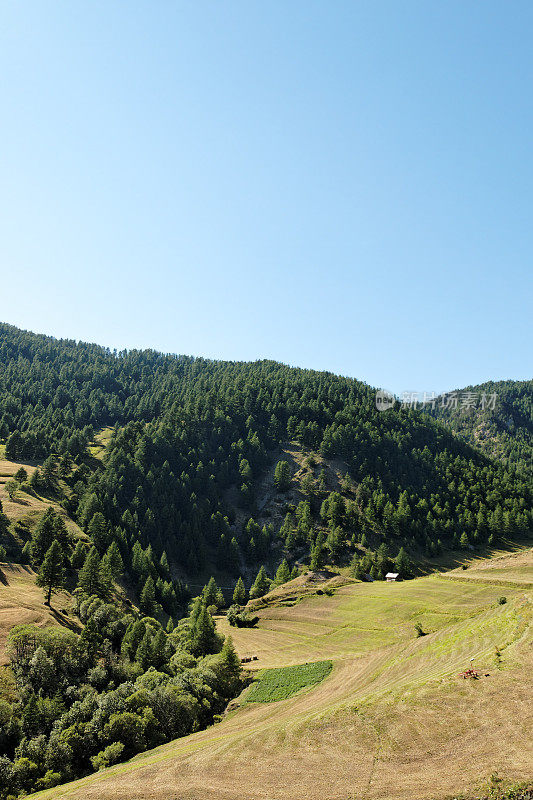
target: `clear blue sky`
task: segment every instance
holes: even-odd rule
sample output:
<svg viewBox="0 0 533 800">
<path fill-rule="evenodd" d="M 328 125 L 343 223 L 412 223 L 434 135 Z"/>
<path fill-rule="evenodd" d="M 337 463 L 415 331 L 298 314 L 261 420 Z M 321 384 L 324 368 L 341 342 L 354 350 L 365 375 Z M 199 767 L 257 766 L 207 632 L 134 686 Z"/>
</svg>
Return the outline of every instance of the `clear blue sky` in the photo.
<svg viewBox="0 0 533 800">
<path fill-rule="evenodd" d="M 533 3 L 500 2 L 249 0 L 64 1 L 4 0 L 0 7 L 0 197 L 0 319 L 35 331 L 121 347 L 141 347 L 227 359 L 269 358 L 350 375 L 393 390 L 445 390 L 488 379 L 531 377 L 533 136 Z"/>
</svg>

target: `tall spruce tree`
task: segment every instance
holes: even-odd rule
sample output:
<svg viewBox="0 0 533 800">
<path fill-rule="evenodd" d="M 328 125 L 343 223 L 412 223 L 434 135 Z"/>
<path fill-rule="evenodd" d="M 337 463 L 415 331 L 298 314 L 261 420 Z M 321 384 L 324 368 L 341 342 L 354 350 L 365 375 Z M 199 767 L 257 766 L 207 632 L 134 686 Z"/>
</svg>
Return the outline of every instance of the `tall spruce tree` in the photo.
<svg viewBox="0 0 533 800">
<path fill-rule="evenodd" d="M 290 467 L 287 461 L 281 460 L 276 465 L 274 475 L 274 483 L 278 491 L 285 491 L 289 488 L 291 480 L 291 472 Z"/>
<path fill-rule="evenodd" d="M 270 590 L 271 582 L 268 577 L 264 566 L 261 566 L 254 582 L 250 590 L 250 598 L 257 598 L 262 596 Z"/>
<path fill-rule="evenodd" d="M 97 549 L 93 545 L 86 558 L 84 564 L 80 571 L 78 581 L 79 585 L 84 592 L 89 595 L 97 594 L 101 593 L 100 558 Z"/>
<path fill-rule="evenodd" d="M 243 581 L 242 577 L 239 577 L 234 589 L 233 596 L 233 603 L 234 603 L 240 606 L 245 605 L 247 595 L 245 585 Z"/>
<path fill-rule="evenodd" d="M 37 585 L 41 587 L 45 590 L 46 604 L 50 606 L 52 593 L 64 587 L 65 579 L 64 560 L 62 550 L 58 542 L 54 540 L 46 553 L 37 577 Z"/>
</svg>

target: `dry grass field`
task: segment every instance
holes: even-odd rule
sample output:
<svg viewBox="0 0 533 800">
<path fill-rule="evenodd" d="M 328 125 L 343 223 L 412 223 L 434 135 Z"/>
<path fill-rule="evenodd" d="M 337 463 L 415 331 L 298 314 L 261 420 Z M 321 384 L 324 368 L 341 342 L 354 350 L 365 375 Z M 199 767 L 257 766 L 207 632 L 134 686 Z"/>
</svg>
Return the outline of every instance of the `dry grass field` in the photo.
<svg viewBox="0 0 533 800">
<path fill-rule="evenodd" d="M 32 624 L 41 627 L 61 624 L 76 627 L 76 622 L 60 610 L 68 605 L 70 601 L 69 596 L 64 593 L 54 594 L 52 601 L 52 610 L 44 605 L 43 590 L 35 585 L 36 575 L 30 567 L 16 564 L 0 563 L 0 665 L 4 665 L 8 661 L 5 650 L 5 646 L 8 634 L 11 628 L 20 624 Z"/>
<path fill-rule="evenodd" d="M 333 595 L 307 596 L 292 605 L 270 605 L 259 611 L 258 629 L 230 629 L 241 655 L 258 655 L 257 668 L 331 659 L 334 668 L 323 681 L 285 700 L 269 703 L 246 702 L 247 688 L 220 724 L 168 744 L 80 781 L 35 795 L 41 800 L 350 800 L 417 800 L 444 798 L 478 787 L 495 771 L 516 781 L 530 779 L 533 773 L 532 600 L 528 586 L 505 586 L 506 604 L 498 604 L 502 585 L 484 578 L 455 580 L 436 575 L 398 584 L 353 582 L 339 587 Z M 525 553 L 510 565 L 500 562 L 499 567 L 477 565 L 478 571 L 501 569 L 520 575 L 531 554 Z M 470 657 L 483 675 L 478 681 L 464 680 L 458 673 L 470 664 Z M 413 623 L 420 622 L 427 635 L 416 638 Z M 495 665 L 494 648 L 502 649 L 501 667 Z M 227 633 L 224 620 L 218 626 Z"/>
<path fill-rule="evenodd" d="M 498 584 L 533 589 L 533 548 L 528 548 L 510 553 L 500 553 L 489 559 L 476 559 L 469 562 L 467 570 L 457 569 L 446 573 L 446 577 L 467 580 L 487 582 Z"/>
<path fill-rule="evenodd" d="M 3 511 L 12 522 L 22 521 L 31 529 L 48 507 L 52 506 L 63 518 L 68 529 L 77 537 L 84 537 L 83 532 L 75 522 L 68 516 L 63 508 L 58 503 L 51 499 L 34 495 L 18 490 L 12 501 L 6 490 L 5 485 L 21 466 L 25 468 L 30 477 L 38 466 L 35 462 L 27 463 L 17 463 L 0 457 L 0 499 Z"/>
</svg>

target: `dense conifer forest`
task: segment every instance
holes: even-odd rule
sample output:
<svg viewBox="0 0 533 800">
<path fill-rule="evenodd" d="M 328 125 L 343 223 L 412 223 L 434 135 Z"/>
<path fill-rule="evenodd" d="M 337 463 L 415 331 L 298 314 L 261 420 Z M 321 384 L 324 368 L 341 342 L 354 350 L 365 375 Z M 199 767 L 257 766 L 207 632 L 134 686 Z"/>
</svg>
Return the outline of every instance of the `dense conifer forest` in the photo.
<svg viewBox="0 0 533 800">
<path fill-rule="evenodd" d="M 427 406 L 426 410 L 432 417 L 440 420 L 465 440 L 492 458 L 502 461 L 506 466 L 519 470 L 528 475 L 531 481 L 533 474 L 533 380 L 527 381 L 490 381 L 483 384 L 467 387 L 446 397 L 439 398 L 433 406 Z M 480 407 L 483 397 L 485 408 Z"/>
<path fill-rule="evenodd" d="M 313 521 L 325 498 L 318 481 L 304 488 L 309 496 L 286 520 L 281 532 L 254 525 L 254 480 L 263 473 L 280 441 L 294 440 L 326 457 L 342 457 L 348 465 L 352 492 L 334 502 L 322 518 L 337 538 L 358 542 L 363 538 L 386 546 L 395 557 L 401 547 L 426 549 L 430 554 L 459 544 L 472 545 L 502 535 L 513 537 L 531 529 L 531 490 L 526 477 L 476 450 L 423 413 L 397 405 L 386 412 L 377 412 L 372 388 L 353 379 L 263 361 L 252 363 L 219 362 L 147 351 L 112 352 L 99 346 L 38 336 L 3 324 L 0 329 L 0 436 L 5 440 L 7 459 L 46 459 L 34 482 L 55 483 L 61 474 L 70 488 L 62 502 L 92 540 L 101 558 L 114 542 L 126 567 L 142 591 L 149 572 L 146 561 L 179 565 L 186 576 L 193 576 L 214 558 L 237 578 L 245 564 L 262 564 L 281 535 L 290 559 L 303 546 L 311 553 L 316 544 Z M 87 458 L 87 445 L 104 425 L 114 428 L 102 463 L 95 464 Z M 249 523 L 238 530 L 234 525 L 236 505 L 249 515 Z M 235 501 L 228 501 L 228 488 L 237 487 Z"/>
<path fill-rule="evenodd" d="M 227 616 L 231 625 L 254 625 L 254 619 L 243 608 L 248 597 L 255 598 L 296 576 L 300 569 L 350 562 L 354 577 L 382 579 L 393 566 L 405 579 L 415 574 L 417 557 L 432 557 L 452 548 L 472 549 L 525 535 L 532 529 L 531 486 L 522 467 L 531 430 L 528 387 L 501 388 L 514 415 L 516 436 L 508 425 L 499 450 L 477 449 L 464 439 L 474 436 L 444 416 L 463 438 L 427 413 L 398 404 L 384 413 L 376 410 L 374 389 L 356 380 L 265 361 L 250 363 L 223 362 L 144 351 L 113 352 L 100 346 L 35 335 L 2 323 L 0 327 L 0 438 L 9 461 L 40 464 L 30 477 L 22 467 L 6 485 L 8 493 L 32 493 L 55 502 L 78 524 L 84 535 L 76 538 L 52 505 L 31 531 L 0 514 L 0 545 L 4 558 L 32 565 L 48 605 L 65 585 L 73 593 L 81 632 L 15 627 L 9 646 L 14 687 L 0 693 L 0 796 L 6 797 L 61 782 L 118 761 L 212 722 L 241 686 L 240 665 L 229 639 L 224 643 L 215 630 L 211 614 L 232 603 Z M 272 489 L 282 496 L 291 488 L 292 468 L 279 454 L 284 442 L 298 442 L 313 457 L 340 459 L 348 468 L 338 492 L 328 489 L 323 472 L 311 470 L 298 487 L 298 502 L 287 502 L 282 525 L 258 524 L 258 481 L 273 468 Z M 213 578 L 200 594 L 190 590 L 207 569 L 231 582 L 232 592 L 225 597 Z M 103 429 L 107 429 L 104 452 L 96 458 L 93 447 Z M 116 595 L 117 582 L 126 587 L 136 604 Z"/>
</svg>

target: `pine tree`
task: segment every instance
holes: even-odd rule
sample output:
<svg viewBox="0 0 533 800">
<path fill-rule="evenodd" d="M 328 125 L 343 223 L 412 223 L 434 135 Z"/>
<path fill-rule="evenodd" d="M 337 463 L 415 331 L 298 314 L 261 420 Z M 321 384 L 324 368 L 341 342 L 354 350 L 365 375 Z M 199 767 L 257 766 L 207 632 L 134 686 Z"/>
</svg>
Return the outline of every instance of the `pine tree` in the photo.
<svg viewBox="0 0 533 800">
<path fill-rule="evenodd" d="M 97 549 L 93 546 L 86 558 L 83 566 L 79 574 L 78 583 L 82 590 L 88 595 L 99 594 L 101 590 L 100 581 L 100 558 Z"/>
<path fill-rule="evenodd" d="M 56 478 L 56 471 L 57 463 L 55 457 L 49 456 L 44 462 L 42 466 L 42 476 L 47 485 L 51 488 L 54 486 Z"/>
<path fill-rule="evenodd" d="M 156 634 L 153 640 L 152 647 L 152 664 L 156 669 L 160 669 L 166 663 L 167 659 L 166 649 L 167 647 L 167 639 L 164 631 L 161 628 Z"/>
<path fill-rule="evenodd" d="M 279 566 L 276 573 L 274 580 L 274 585 L 278 586 L 290 580 L 290 571 L 289 566 L 286 559 L 284 559 Z"/>
<path fill-rule="evenodd" d="M 140 596 L 140 609 L 148 616 L 152 616 L 156 613 L 155 592 L 155 584 L 151 575 L 147 578 Z"/>
<path fill-rule="evenodd" d="M 27 541 L 24 545 L 22 549 L 22 555 L 23 559 L 22 563 L 29 564 L 31 560 L 31 542 Z"/>
<path fill-rule="evenodd" d="M 43 480 L 42 475 L 39 469 L 37 467 L 32 474 L 29 481 L 30 485 L 35 492 L 41 491 L 43 484 Z"/>
<path fill-rule="evenodd" d="M 121 649 L 121 653 L 124 658 L 128 658 L 133 662 L 139 644 L 143 637 L 146 629 L 146 624 L 141 620 L 137 620 L 129 625 L 122 641 Z"/>
<path fill-rule="evenodd" d="M 144 671 L 152 664 L 153 654 L 152 635 L 148 626 L 137 648 L 135 656 L 135 661 L 140 664 L 140 665 Z"/>
<path fill-rule="evenodd" d="M 5 450 L 5 456 L 7 460 L 18 461 L 22 454 L 22 436 L 18 431 L 14 431 L 7 439 Z"/>
<path fill-rule="evenodd" d="M 398 572 L 401 577 L 404 578 L 410 577 L 412 573 L 412 565 L 411 561 L 404 548 L 401 547 L 395 560 L 395 565 Z"/>
<path fill-rule="evenodd" d="M 330 551 L 332 560 L 336 562 L 340 556 L 343 545 L 343 537 L 342 530 L 338 525 L 334 530 L 330 531 L 326 540 L 326 545 Z"/>
<path fill-rule="evenodd" d="M 167 555 L 165 551 L 163 551 L 160 561 L 160 565 L 164 575 L 167 576 L 170 574 L 170 567 Z"/>
<path fill-rule="evenodd" d="M 50 505 L 44 513 L 34 531 L 31 542 L 32 559 L 35 564 L 40 564 L 51 545 L 55 537 L 55 510 Z"/>
<path fill-rule="evenodd" d="M 220 608 L 224 603 L 224 599 L 220 589 L 217 585 L 214 577 L 211 577 L 208 583 L 204 588 L 202 592 L 202 597 L 206 607 L 213 606 Z"/>
<path fill-rule="evenodd" d="M 12 479 L 5 482 L 5 490 L 8 495 L 10 500 L 13 501 L 19 488 L 19 485 L 17 481 Z"/>
<path fill-rule="evenodd" d="M 82 540 L 78 540 L 78 541 L 70 559 L 72 568 L 75 569 L 79 569 L 83 566 L 87 553 L 87 549 Z"/>
<path fill-rule="evenodd" d="M 99 576 L 100 582 L 100 596 L 104 598 L 108 598 L 112 591 L 113 585 L 113 574 L 109 562 L 104 556 L 100 564 Z"/>
<path fill-rule="evenodd" d="M 264 566 L 261 567 L 252 586 L 250 590 L 250 598 L 257 598 L 262 596 L 269 591 L 271 586 L 271 582 L 266 573 Z"/>
<path fill-rule="evenodd" d="M 316 539 L 315 544 L 312 550 L 310 565 L 310 570 L 313 571 L 319 570 L 324 564 L 324 536 L 321 530 Z"/>
<path fill-rule="evenodd" d="M 14 478 L 19 484 L 26 482 L 28 478 L 28 474 L 26 469 L 24 467 L 20 467 L 17 471 L 14 476 Z"/>
<path fill-rule="evenodd" d="M 87 532 L 92 542 L 97 548 L 99 552 L 104 552 L 108 546 L 109 542 L 109 534 L 104 516 L 101 512 L 96 512 L 92 517 L 88 526 Z"/>
<path fill-rule="evenodd" d="M 246 601 L 246 589 L 242 577 L 239 577 L 234 589 L 233 598 L 233 603 L 241 606 L 245 605 Z"/>
<path fill-rule="evenodd" d="M 242 669 L 239 656 L 235 650 L 231 637 L 227 636 L 225 640 L 220 654 L 220 658 L 223 669 L 223 674 L 225 686 L 225 692 L 227 697 L 234 696 L 239 687 Z"/>
<path fill-rule="evenodd" d="M 104 557 L 104 559 L 109 565 L 112 575 L 115 579 L 120 577 L 124 569 L 122 557 L 117 542 L 113 541 L 108 548 Z"/>
<path fill-rule="evenodd" d="M 45 556 L 37 577 L 37 585 L 45 589 L 46 600 L 46 604 L 50 606 L 52 593 L 56 590 L 63 588 L 65 578 L 63 554 L 60 546 L 57 541 L 53 541 Z"/>
<path fill-rule="evenodd" d="M 195 605 L 191 614 L 190 637 L 190 645 L 192 654 L 198 657 L 213 653 L 219 652 L 222 642 L 221 637 L 217 634 L 213 620 L 200 598 L 199 605 Z"/>
<path fill-rule="evenodd" d="M 290 467 L 287 461 L 282 460 L 277 463 L 274 474 L 274 483 L 278 491 L 285 491 L 289 488 L 291 480 L 291 472 Z"/>
</svg>

